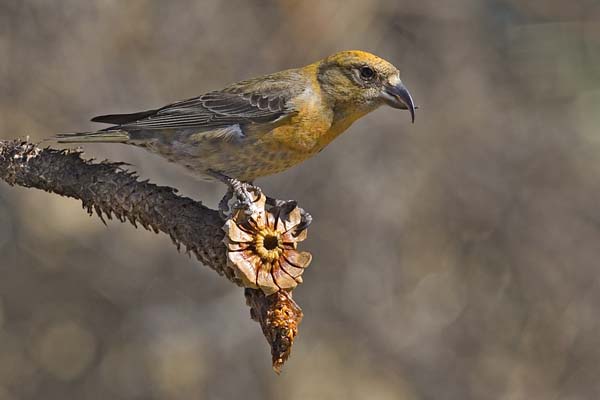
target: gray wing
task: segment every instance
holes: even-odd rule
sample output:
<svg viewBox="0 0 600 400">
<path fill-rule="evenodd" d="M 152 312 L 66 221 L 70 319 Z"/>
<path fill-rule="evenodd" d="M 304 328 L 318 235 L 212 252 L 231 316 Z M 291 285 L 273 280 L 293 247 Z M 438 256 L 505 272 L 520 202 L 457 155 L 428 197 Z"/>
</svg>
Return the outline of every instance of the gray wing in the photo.
<svg viewBox="0 0 600 400">
<path fill-rule="evenodd" d="M 118 128 L 128 131 L 143 130 L 163 130 L 196 128 L 198 132 L 225 129 L 236 125 L 242 129 L 249 124 L 272 124 L 296 112 L 290 100 L 303 91 L 306 86 L 303 76 L 293 70 L 289 70 L 263 77 L 237 83 L 230 86 L 220 91 L 213 91 L 198 97 L 174 103 L 158 109 L 131 114 L 108 115 L 96 117 L 91 121 L 117 124 Z"/>
</svg>

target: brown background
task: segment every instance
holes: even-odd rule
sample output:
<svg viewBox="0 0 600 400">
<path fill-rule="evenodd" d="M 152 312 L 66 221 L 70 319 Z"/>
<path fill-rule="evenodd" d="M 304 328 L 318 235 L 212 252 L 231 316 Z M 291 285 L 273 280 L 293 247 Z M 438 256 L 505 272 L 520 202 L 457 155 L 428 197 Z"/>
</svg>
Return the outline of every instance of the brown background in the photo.
<svg viewBox="0 0 600 400">
<path fill-rule="evenodd" d="M 272 196 L 297 199 L 316 218 L 304 247 L 315 257 L 296 296 L 306 314 L 295 349 L 281 377 L 271 372 L 267 346 L 257 324 L 250 321 L 241 291 L 196 261 L 176 252 L 168 238 L 111 221 L 107 226 L 85 214 L 77 201 L 0 184 L 0 399 L 497 399 L 594 399 L 600 397 L 600 179 L 600 5 L 597 0 L 313 1 L 84 1 L 1 0 L 0 5 L 0 139 L 28 135 L 36 141 L 57 132 L 95 129 L 89 118 L 102 113 L 137 111 L 194 96 L 237 80 L 309 63 L 341 49 L 369 50 L 400 66 L 403 79 L 421 108 L 412 126 L 407 113 L 385 108 L 362 119 L 323 153 L 288 172 L 258 182 Z M 221 185 L 200 183 L 158 157 L 121 145 L 86 146 L 86 156 L 131 162 L 142 177 L 180 188 L 183 193 L 214 207 L 224 190 Z"/>
</svg>

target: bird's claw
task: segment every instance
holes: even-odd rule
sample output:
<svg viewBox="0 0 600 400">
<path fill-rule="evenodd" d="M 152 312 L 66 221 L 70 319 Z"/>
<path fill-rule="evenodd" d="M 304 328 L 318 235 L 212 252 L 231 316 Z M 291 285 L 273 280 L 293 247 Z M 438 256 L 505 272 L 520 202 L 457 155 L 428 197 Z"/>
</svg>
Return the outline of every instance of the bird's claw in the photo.
<svg viewBox="0 0 600 400">
<path fill-rule="evenodd" d="M 212 176 L 224 183 L 228 186 L 228 190 L 219 203 L 219 211 L 220 215 L 223 219 L 227 219 L 234 210 L 242 210 L 247 215 L 251 215 L 256 212 L 256 201 L 262 194 L 261 189 L 251 183 L 241 181 L 237 179 L 229 177 L 219 172 L 213 171 L 208 171 Z M 311 223 L 313 219 L 311 215 L 303 209 L 297 205 L 297 201 L 293 200 L 282 200 L 266 197 L 266 205 L 273 207 L 279 207 L 287 214 L 297 207 L 301 215 L 300 223 L 295 227 L 293 233 L 294 237 L 299 236 Z M 235 198 L 237 200 L 231 205 L 229 203 Z"/>
<path fill-rule="evenodd" d="M 311 224 L 313 219 L 311 215 L 302 208 L 297 205 L 297 201 L 293 200 L 284 200 L 274 199 L 267 196 L 266 202 L 268 205 L 282 208 L 285 213 L 289 213 L 293 209 L 297 207 L 300 212 L 301 216 L 301 220 L 299 224 L 294 228 L 293 236 L 297 237 Z"/>
<path fill-rule="evenodd" d="M 227 215 L 228 215 L 230 211 L 229 202 L 233 197 L 233 192 L 229 186 L 228 190 L 220 201 L 218 206 L 219 212 L 220 215 L 222 219 L 227 219 Z"/>
<path fill-rule="evenodd" d="M 262 193 L 260 188 L 251 184 L 252 183 L 243 182 L 237 179 L 229 177 L 221 173 L 213 171 L 209 171 L 213 176 L 227 185 L 228 189 L 226 193 L 219 203 L 219 211 L 220 215 L 223 219 L 227 219 L 232 212 L 236 210 L 241 210 L 248 215 L 254 214 L 256 205 L 255 203 Z M 230 206 L 230 202 L 234 199 L 236 200 Z"/>
<path fill-rule="evenodd" d="M 242 210 L 247 215 L 252 215 L 255 211 L 255 202 L 261 195 L 261 189 L 248 183 L 242 182 L 235 180 L 229 188 L 219 205 L 219 209 L 222 215 L 226 216 L 236 210 Z M 230 205 L 231 199 L 235 199 L 235 201 Z"/>
<path fill-rule="evenodd" d="M 260 188 L 249 183 L 237 181 L 239 185 L 238 187 L 233 189 L 235 196 L 237 200 L 232 206 L 233 210 L 243 210 L 247 215 L 251 215 L 255 212 L 254 208 L 256 207 L 255 202 L 260 197 L 262 193 Z"/>
<path fill-rule="evenodd" d="M 300 224 L 297 225 L 293 233 L 293 237 L 298 237 L 312 222 L 313 218 L 310 214 L 303 209 L 299 207 L 301 214 L 301 220 Z"/>
</svg>

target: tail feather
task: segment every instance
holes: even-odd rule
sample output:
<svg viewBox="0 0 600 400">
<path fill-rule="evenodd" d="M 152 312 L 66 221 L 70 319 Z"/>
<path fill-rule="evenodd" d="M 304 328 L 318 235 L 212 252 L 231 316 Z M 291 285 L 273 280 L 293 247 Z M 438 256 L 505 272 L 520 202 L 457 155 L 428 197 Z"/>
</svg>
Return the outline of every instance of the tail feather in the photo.
<svg viewBox="0 0 600 400">
<path fill-rule="evenodd" d="M 57 134 L 53 139 L 60 143 L 89 143 L 93 142 L 116 143 L 123 143 L 129 141 L 130 138 L 128 132 L 121 130 L 103 130 L 105 131 L 74 133 L 65 133 Z"/>
</svg>

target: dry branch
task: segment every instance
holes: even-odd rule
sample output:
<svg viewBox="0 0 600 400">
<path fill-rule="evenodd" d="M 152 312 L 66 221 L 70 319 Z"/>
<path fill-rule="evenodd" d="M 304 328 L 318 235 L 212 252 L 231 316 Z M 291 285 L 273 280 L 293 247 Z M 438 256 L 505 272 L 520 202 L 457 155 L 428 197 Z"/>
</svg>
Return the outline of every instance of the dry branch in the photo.
<svg viewBox="0 0 600 400">
<path fill-rule="evenodd" d="M 242 283 L 228 264 L 224 242 L 223 221 L 217 211 L 206 207 L 199 202 L 176 194 L 176 189 L 157 185 L 139 180 L 135 174 L 123 169 L 124 163 L 106 162 L 94 163 L 81 157 L 81 152 L 76 150 L 60 150 L 39 147 L 26 141 L 0 141 L 0 178 L 9 184 L 39 189 L 56 194 L 81 200 L 84 208 L 91 214 L 95 212 L 101 219 L 116 217 L 120 222 L 130 221 L 134 226 L 141 225 L 147 229 L 168 234 L 178 249 L 182 246 L 189 252 L 195 255 L 199 261 L 213 269 L 237 285 L 242 287 Z M 271 347 L 273 366 L 277 373 L 289 355 L 302 315 L 301 308 L 291 299 L 291 292 L 279 292 L 266 297 L 261 290 L 246 288 L 245 293 L 247 303 L 251 308 L 251 317 L 259 323 Z"/>
</svg>

